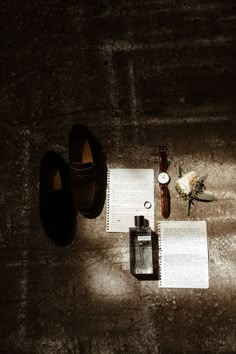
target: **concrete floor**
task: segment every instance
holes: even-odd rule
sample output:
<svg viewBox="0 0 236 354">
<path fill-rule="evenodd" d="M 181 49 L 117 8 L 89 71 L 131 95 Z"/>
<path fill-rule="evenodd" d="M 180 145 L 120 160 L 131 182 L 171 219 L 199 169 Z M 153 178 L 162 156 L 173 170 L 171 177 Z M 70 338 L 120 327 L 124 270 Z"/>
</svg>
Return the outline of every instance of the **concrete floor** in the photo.
<svg viewBox="0 0 236 354">
<path fill-rule="evenodd" d="M 236 353 L 236 277 L 236 187 L 235 183 L 236 165 L 235 83 L 236 73 L 236 6 L 233 0 L 193 1 L 122 1 L 112 4 L 107 0 L 97 2 L 48 0 L 18 3 L 3 2 L 0 15 L 2 25 L 0 62 L 1 66 L 0 104 L 1 120 L 1 166 L 0 179 L 1 183 L 0 274 L 1 283 L 0 302 L 0 353 L 99 353 L 103 354 L 170 353 Z M 171 220 L 206 220 L 208 231 L 210 289 L 160 289 L 157 281 L 139 281 L 129 274 L 128 233 L 106 233 L 105 228 L 105 206 L 100 216 L 90 221 L 79 215 L 75 243 L 65 248 L 56 247 L 44 234 L 38 215 L 39 167 L 40 159 L 49 148 L 68 158 L 68 134 L 73 123 L 85 123 L 102 143 L 107 157 L 108 167 L 126 167 L 153 168 L 158 172 L 158 146 L 167 144 L 170 154 Z M 187 171 L 194 169 L 200 173 L 208 173 L 207 191 L 215 194 L 219 201 L 210 204 L 198 203 L 192 208 L 190 219 L 186 214 L 186 203 L 177 195 L 174 186 L 180 164 Z M 155 184 L 155 232 L 161 217 L 159 188 Z"/>
</svg>

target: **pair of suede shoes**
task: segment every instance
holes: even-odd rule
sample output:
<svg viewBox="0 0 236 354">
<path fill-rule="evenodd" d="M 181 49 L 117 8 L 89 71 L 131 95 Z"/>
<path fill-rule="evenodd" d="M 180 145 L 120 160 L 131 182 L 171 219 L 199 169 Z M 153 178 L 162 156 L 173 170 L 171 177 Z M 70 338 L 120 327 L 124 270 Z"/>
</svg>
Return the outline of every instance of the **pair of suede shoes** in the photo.
<svg viewBox="0 0 236 354">
<path fill-rule="evenodd" d="M 100 143 L 87 127 L 81 124 L 77 124 L 72 127 L 69 136 L 69 164 L 57 153 L 53 151 L 49 151 L 43 156 L 40 166 L 39 211 L 42 224 L 45 232 L 49 238 L 59 245 L 64 246 L 69 244 L 73 241 L 76 229 L 78 212 L 87 218 L 92 219 L 97 217 L 101 212 L 105 203 L 107 171 L 105 154 Z"/>
</svg>

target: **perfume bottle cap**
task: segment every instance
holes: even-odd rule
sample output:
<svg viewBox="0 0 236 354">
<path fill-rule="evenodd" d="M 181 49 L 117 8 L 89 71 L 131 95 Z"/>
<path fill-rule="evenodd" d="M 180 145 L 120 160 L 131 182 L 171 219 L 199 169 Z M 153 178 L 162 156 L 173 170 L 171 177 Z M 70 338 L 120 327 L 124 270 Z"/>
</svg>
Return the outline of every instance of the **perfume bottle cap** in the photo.
<svg viewBox="0 0 236 354">
<path fill-rule="evenodd" d="M 135 221 L 134 219 L 135 223 L 135 226 L 139 226 L 140 227 L 144 226 L 144 216 L 140 215 L 134 217 Z"/>
</svg>

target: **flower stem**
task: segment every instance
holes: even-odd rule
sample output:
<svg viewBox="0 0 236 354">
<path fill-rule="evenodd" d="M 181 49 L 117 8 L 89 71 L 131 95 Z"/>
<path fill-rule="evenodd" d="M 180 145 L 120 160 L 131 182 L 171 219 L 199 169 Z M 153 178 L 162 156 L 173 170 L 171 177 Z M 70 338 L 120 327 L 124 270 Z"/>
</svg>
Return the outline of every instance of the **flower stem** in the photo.
<svg viewBox="0 0 236 354">
<path fill-rule="evenodd" d="M 190 216 L 191 202 L 191 200 L 189 200 L 188 203 L 188 211 L 187 215 Z"/>
</svg>

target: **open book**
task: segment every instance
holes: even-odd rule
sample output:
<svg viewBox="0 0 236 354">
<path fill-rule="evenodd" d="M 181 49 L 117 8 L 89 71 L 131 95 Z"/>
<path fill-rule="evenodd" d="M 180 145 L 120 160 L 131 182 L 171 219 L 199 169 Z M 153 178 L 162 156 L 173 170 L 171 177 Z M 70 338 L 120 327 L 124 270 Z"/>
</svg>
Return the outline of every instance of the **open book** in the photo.
<svg viewBox="0 0 236 354">
<path fill-rule="evenodd" d="M 107 209 L 106 232 L 128 232 L 130 227 L 134 226 L 134 215 L 143 215 L 149 222 L 149 226 L 154 229 L 154 169 L 135 169 L 117 168 L 117 169 L 108 169 L 107 192 Z"/>
<path fill-rule="evenodd" d="M 160 278 L 160 288 L 209 288 L 208 271 L 208 255 L 207 236 L 206 221 L 163 221 L 159 223 L 158 233 L 159 241 L 159 256 Z"/>
</svg>

